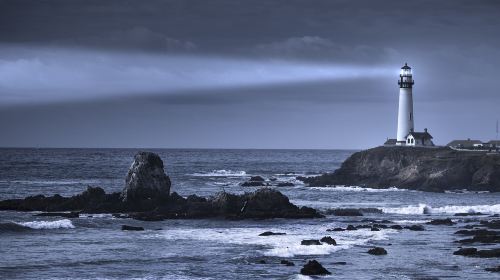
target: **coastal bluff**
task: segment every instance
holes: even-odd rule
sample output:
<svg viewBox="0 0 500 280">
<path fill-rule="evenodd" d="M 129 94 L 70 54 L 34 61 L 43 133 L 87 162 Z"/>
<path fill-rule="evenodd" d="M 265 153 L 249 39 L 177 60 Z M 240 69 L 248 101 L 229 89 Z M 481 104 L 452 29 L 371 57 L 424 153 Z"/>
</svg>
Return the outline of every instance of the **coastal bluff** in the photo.
<svg viewBox="0 0 500 280">
<path fill-rule="evenodd" d="M 310 186 L 328 186 L 339 185 L 360 186 L 374 188 L 386 188 L 393 187 L 432 192 L 442 192 L 448 190 L 459 190 L 500 192 L 500 155 L 483 152 L 465 151 L 459 151 L 446 147 L 427 148 L 419 147 L 399 147 L 395 146 L 389 147 L 382 146 L 354 153 L 342 163 L 341 167 L 333 172 L 316 177 L 300 178 Z"/>
</svg>

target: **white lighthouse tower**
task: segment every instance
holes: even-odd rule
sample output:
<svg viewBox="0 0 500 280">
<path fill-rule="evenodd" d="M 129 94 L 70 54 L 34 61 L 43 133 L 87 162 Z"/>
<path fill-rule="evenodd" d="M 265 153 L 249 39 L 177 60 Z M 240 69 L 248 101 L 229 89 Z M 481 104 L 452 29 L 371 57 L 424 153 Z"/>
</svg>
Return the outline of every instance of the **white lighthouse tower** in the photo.
<svg viewBox="0 0 500 280">
<path fill-rule="evenodd" d="M 413 108 L 412 87 L 414 83 L 412 77 L 411 68 L 406 64 L 401 68 L 400 77 L 398 83 L 400 87 L 399 96 L 398 126 L 397 131 L 397 145 L 406 145 L 407 137 L 409 133 L 414 131 L 414 121 Z"/>
</svg>

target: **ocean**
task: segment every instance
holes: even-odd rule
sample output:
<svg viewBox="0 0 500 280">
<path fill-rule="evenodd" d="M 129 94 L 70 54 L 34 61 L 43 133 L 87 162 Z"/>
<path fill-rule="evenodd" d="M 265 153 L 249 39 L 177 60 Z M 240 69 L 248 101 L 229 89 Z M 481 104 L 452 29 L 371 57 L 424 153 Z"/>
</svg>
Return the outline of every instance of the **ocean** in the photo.
<svg viewBox="0 0 500 280">
<path fill-rule="evenodd" d="M 255 190 L 255 187 L 241 187 L 241 183 L 256 175 L 294 184 L 294 186 L 277 188 L 297 205 L 314 207 L 326 213 L 331 208 L 369 208 L 373 210 L 360 217 L 341 217 L 330 215 L 320 219 L 300 220 L 275 219 L 234 221 L 215 219 L 150 222 L 115 218 L 108 214 L 86 215 L 73 219 L 57 217 L 35 217 L 34 212 L 0 211 L 0 279 L 124 279 L 311 279 L 298 273 L 307 260 L 316 259 L 333 274 L 322 279 L 498 279 L 498 274 L 485 271 L 487 267 L 498 266 L 498 260 L 467 257 L 452 255 L 461 245 L 455 242 L 459 237 L 453 233 L 466 225 L 493 214 L 500 214 L 500 193 L 475 193 L 463 191 L 448 193 L 430 193 L 393 188 L 381 190 L 351 186 L 323 187 L 307 187 L 294 178 L 298 176 L 314 176 L 334 170 L 355 150 L 273 150 L 145 149 L 159 154 L 172 181 L 172 190 L 184 196 L 191 194 L 209 196 L 223 190 L 236 193 Z M 21 198 L 38 194 L 70 196 L 84 191 L 87 186 L 100 186 L 107 192 L 118 192 L 122 190 L 128 169 L 138 149 L 0 149 L 0 199 Z M 326 232 L 331 228 L 363 224 L 366 219 L 389 220 L 394 224 L 407 225 L 423 224 L 425 231 L 383 229 L 376 231 L 361 229 L 354 231 Z M 304 239 L 318 239 L 324 236 L 332 236 L 337 242 L 337 246 L 326 245 L 306 246 L 299 243 Z M 458 224 L 452 226 L 426 225 L 429 220 L 449 217 Z M 365 252 L 375 246 L 384 247 L 389 254 L 376 257 Z M 131 232 L 120 230 L 123 224 L 145 227 L 145 231 Z M 285 232 L 285 235 L 263 237 L 258 235 L 264 231 Z M 486 215 L 459 217 L 455 213 L 481 212 Z M 285 266 L 279 263 L 282 259 L 294 262 L 296 266 Z M 474 245 L 483 248 L 494 248 L 494 245 Z"/>
</svg>

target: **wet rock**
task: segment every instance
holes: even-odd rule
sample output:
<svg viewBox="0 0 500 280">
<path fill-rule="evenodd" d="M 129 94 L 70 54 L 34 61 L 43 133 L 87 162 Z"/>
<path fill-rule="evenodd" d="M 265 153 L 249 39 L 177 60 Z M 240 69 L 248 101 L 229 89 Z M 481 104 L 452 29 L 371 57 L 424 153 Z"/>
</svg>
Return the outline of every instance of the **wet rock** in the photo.
<svg viewBox="0 0 500 280">
<path fill-rule="evenodd" d="M 286 235 L 286 233 L 276 232 L 275 232 L 268 231 L 264 232 L 258 235 L 261 236 L 267 236 L 282 235 Z"/>
<path fill-rule="evenodd" d="M 495 234 L 493 235 L 476 235 L 472 238 L 466 239 L 462 239 L 455 242 L 465 244 L 476 243 L 480 243 L 493 244 L 500 243 L 500 235 Z"/>
<path fill-rule="evenodd" d="M 455 213 L 454 216 L 473 216 L 484 215 L 483 213 L 479 212 L 467 212 L 465 213 Z"/>
<path fill-rule="evenodd" d="M 363 214 L 359 209 L 345 208 L 342 209 L 338 208 L 340 209 L 330 209 L 326 211 L 326 214 L 338 216 L 363 216 Z"/>
<path fill-rule="evenodd" d="M 477 252 L 477 248 L 460 248 L 460 249 L 454 252 L 453 254 L 455 255 L 470 256 L 474 256 Z"/>
<path fill-rule="evenodd" d="M 389 227 L 392 229 L 398 230 L 402 230 L 404 228 L 400 225 L 393 225 Z"/>
<path fill-rule="evenodd" d="M 312 186 L 351 185 L 363 186 L 375 188 L 387 188 L 392 186 L 423 191 L 440 192 L 454 189 L 458 186 L 468 186 L 468 190 L 496 192 L 500 191 L 500 157 L 492 157 L 483 152 L 482 154 L 456 151 L 446 147 L 432 149 L 424 148 L 407 149 L 406 147 L 378 147 L 361 151 L 353 154 L 342 163 L 341 167 L 333 172 L 319 176 L 306 178 L 304 182 Z"/>
<path fill-rule="evenodd" d="M 345 231 L 345 229 L 338 227 L 336 228 L 328 229 L 325 231 L 332 232 L 338 232 Z"/>
<path fill-rule="evenodd" d="M 496 231 L 493 231 L 485 229 L 478 229 L 474 230 L 460 230 L 455 232 L 455 234 L 464 235 L 471 235 L 469 236 L 476 235 L 495 235 L 500 234 L 500 232 Z"/>
<path fill-rule="evenodd" d="M 47 212 L 38 214 L 34 215 L 36 216 L 46 216 L 55 217 L 53 216 L 68 218 L 79 218 L 79 213 L 77 212 Z"/>
<path fill-rule="evenodd" d="M 294 266 L 296 265 L 292 262 L 287 260 L 281 260 L 281 261 L 280 263 L 287 266 Z"/>
<path fill-rule="evenodd" d="M 403 228 L 411 230 L 412 231 L 423 231 L 426 229 L 421 225 L 413 225 L 409 226 L 406 226 Z"/>
<path fill-rule="evenodd" d="M 260 260 L 256 263 L 261 264 L 265 264 L 268 263 L 264 260 Z"/>
<path fill-rule="evenodd" d="M 491 272 L 500 272 L 500 266 L 495 267 L 487 268 L 484 270 Z"/>
<path fill-rule="evenodd" d="M 484 221 L 480 221 L 480 224 L 487 227 L 491 229 L 500 229 L 500 220 L 492 220 L 488 221 L 486 220 L 482 220 Z"/>
<path fill-rule="evenodd" d="M 356 227 L 352 225 L 348 225 L 346 229 L 347 230 L 349 231 L 356 230 L 358 229 Z"/>
<path fill-rule="evenodd" d="M 345 265 L 348 263 L 346 262 L 343 261 L 339 262 L 335 262 L 331 264 L 338 265 Z"/>
<path fill-rule="evenodd" d="M 126 225 L 122 225 L 121 229 L 124 231 L 144 231 L 144 228 L 143 227 L 139 227 Z"/>
<path fill-rule="evenodd" d="M 387 252 L 384 248 L 380 247 L 376 247 L 374 248 L 373 248 L 369 250 L 368 251 L 369 254 L 374 255 L 386 255 L 387 253 Z"/>
<path fill-rule="evenodd" d="M 305 246 L 316 245 L 321 245 L 321 242 L 318 240 L 314 240 L 310 239 L 312 240 L 303 240 L 301 241 L 301 245 L 307 245 Z"/>
<path fill-rule="evenodd" d="M 295 186 L 293 183 L 289 182 L 281 182 L 276 185 L 278 187 L 291 187 Z"/>
<path fill-rule="evenodd" d="M 257 187 L 264 186 L 268 185 L 264 182 L 258 181 L 246 181 L 248 182 L 244 182 L 240 185 L 242 186 L 245 187 Z"/>
<path fill-rule="evenodd" d="M 326 236 L 322 238 L 319 240 L 323 243 L 325 243 L 331 245 L 337 245 L 336 240 L 329 236 Z"/>
<path fill-rule="evenodd" d="M 380 229 L 376 227 L 372 227 L 371 230 L 372 231 L 380 231 Z"/>
<path fill-rule="evenodd" d="M 273 177 L 269 178 L 269 181 L 273 181 L 271 182 L 277 181 L 277 178 Z"/>
<path fill-rule="evenodd" d="M 252 176 L 249 181 L 262 182 L 266 181 L 265 180 L 263 177 L 259 176 Z"/>
<path fill-rule="evenodd" d="M 445 219 L 434 219 L 428 222 L 427 223 L 427 224 L 432 225 L 446 225 L 450 226 L 456 224 L 449 218 Z"/>
<path fill-rule="evenodd" d="M 149 152 L 139 152 L 134 156 L 134 161 L 127 174 L 125 187 L 122 192 L 121 197 L 124 202 L 135 202 L 143 200 L 159 200 L 168 198 L 170 193 L 171 182 L 169 177 L 165 174 L 163 161 L 161 159 L 157 154 Z"/>
<path fill-rule="evenodd" d="M 500 248 L 496 248 L 494 249 L 478 250 L 476 254 L 477 257 L 484 258 L 500 258 Z"/>
<path fill-rule="evenodd" d="M 323 267 L 320 263 L 315 260 L 311 260 L 306 264 L 304 265 L 300 272 L 301 274 L 306 275 L 330 275 L 331 273 Z"/>
</svg>

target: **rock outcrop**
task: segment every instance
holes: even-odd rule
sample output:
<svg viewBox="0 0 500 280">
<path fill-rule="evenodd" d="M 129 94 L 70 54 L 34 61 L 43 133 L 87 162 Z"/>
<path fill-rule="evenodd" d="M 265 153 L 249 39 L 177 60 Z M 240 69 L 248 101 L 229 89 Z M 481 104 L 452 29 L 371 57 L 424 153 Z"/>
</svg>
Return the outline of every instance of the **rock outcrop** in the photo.
<svg viewBox="0 0 500 280">
<path fill-rule="evenodd" d="M 185 198 L 175 193 L 170 194 L 170 180 L 164 172 L 163 162 L 157 154 L 141 152 L 137 154 L 126 178 L 126 185 L 122 193 L 106 194 L 102 188 L 96 187 L 88 187 L 86 191 L 71 197 L 63 197 L 59 195 L 48 197 L 41 195 L 18 199 L 0 201 L 0 210 L 31 211 L 45 211 L 41 215 L 53 216 L 78 217 L 79 213 L 126 213 L 125 217 L 131 217 L 135 219 L 147 221 L 155 221 L 167 219 L 215 218 L 242 219 L 299 218 L 310 218 L 323 217 L 315 209 L 307 207 L 298 207 L 291 203 L 287 197 L 277 190 L 266 188 L 262 188 L 254 192 L 238 195 L 222 192 L 207 198 L 191 195 Z M 64 211 L 71 211 L 71 213 L 60 213 Z"/>
<path fill-rule="evenodd" d="M 122 200 L 126 202 L 134 202 L 146 199 L 165 199 L 169 197 L 171 184 L 170 178 L 165 174 L 163 161 L 161 159 L 157 154 L 149 152 L 140 152 L 135 155 L 133 164 L 131 166 L 126 177 L 126 183 L 121 195 Z"/>
<path fill-rule="evenodd" d="M 318 261 L 314 260 L 310 260 L 309 262 L 304 265 L 300 272 L 301 274 L 306 275 L 327 275 L 331 274 L 328 270 L 323 267 Z"/>
<path fill-rule="evenodd" d="M 441 192 L 446 190 L 463 189 L 474 191 L 483 191 L 500 192 L 500 155 L 481 152 L 456 151 L 446 147 L 435 148 L 401 147 L 379 147 L 362 151 L 352 154 L 336 171 L 318 177 L 300 178 L 311 186 L 352 185 L 379 188 L 395 187 L 424 191 Z"/>
</svg>

